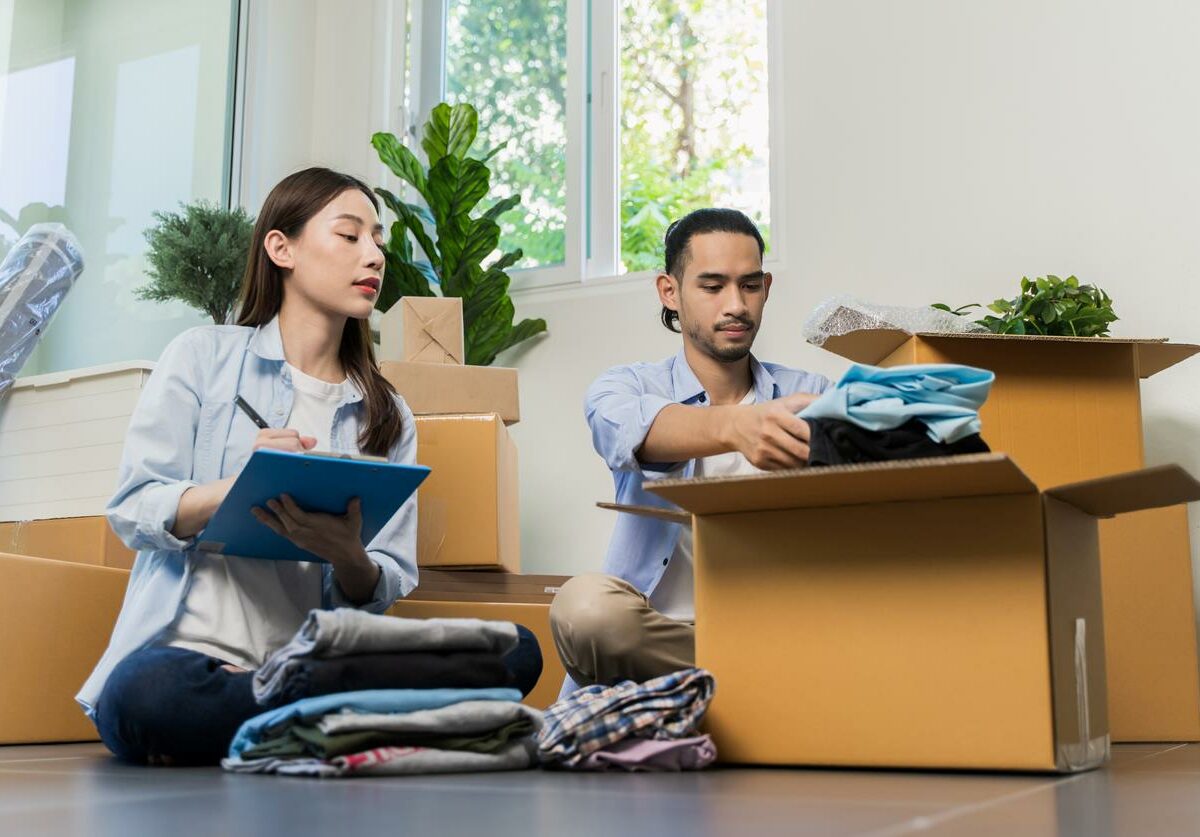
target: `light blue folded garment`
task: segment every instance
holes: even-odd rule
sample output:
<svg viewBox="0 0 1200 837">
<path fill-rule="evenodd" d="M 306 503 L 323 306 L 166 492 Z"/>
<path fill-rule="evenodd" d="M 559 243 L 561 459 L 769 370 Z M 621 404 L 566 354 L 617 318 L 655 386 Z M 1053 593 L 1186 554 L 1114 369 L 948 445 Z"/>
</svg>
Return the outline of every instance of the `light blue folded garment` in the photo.
<svg viewBox="0 0 1200 837">
<path fill-rule="evenodd" d="M 980 432 L 981 426 L 977 412 L 987 398 L 995 376 L 991 371 L 966 366 L 947 364 L 914 365 L 885 368 L 854 364 L 835 386 L 798 414 L 803 419 L 835 419 L 851 422 L 868 430 L 879 431 L 894 429 L 913 419 L 923 422 L 931 439 L 939 443 L 950 444 Z"/>
<path fill-rule="evenodd" d="M 505 688 L 484 689 L 429 689 L 369 690 L 331 694 L 304 699 L 263 713 L 244 722 L 233 739 L 229 751 L 230 758 L 238 758 L 244 751 L 279 732 L 293 723 L 312 721 L 327 715 L 344 711 L 368 713 L 404 713 L 440 708 L 466 701 L 492 700 L 518 702 L 522 696 L 518 690 Z"/>
</svg>

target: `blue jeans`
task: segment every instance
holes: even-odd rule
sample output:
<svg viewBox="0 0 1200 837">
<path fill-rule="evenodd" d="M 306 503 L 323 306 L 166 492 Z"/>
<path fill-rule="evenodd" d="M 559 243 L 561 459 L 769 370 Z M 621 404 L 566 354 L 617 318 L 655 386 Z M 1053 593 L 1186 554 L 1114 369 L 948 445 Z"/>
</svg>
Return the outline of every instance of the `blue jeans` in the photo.
<svg viewBox="0 0 1200 837">
<path fill-rule="evenodd" d="M 95 706 L 95 722 L 102 741 L 117 758 L 134 763 L 146 763 L 150 757 L 165 757 L 177 764 L 217 764 L 227 753 L 229 744 L 243 722 L 273 707 L 258 704 L 253 697 L 252 672 L 231 672 L 223 668 L 224 662 L 200 653 L 173 647 L 149 646 L 131 654 L 115 666 Z M 514 686 L 526 696 L 535 686 L 542 672 L 542 656 L 537 640 L 528 629 L 518 625 L 519 645 L 503 658 Z"/>
</svg>

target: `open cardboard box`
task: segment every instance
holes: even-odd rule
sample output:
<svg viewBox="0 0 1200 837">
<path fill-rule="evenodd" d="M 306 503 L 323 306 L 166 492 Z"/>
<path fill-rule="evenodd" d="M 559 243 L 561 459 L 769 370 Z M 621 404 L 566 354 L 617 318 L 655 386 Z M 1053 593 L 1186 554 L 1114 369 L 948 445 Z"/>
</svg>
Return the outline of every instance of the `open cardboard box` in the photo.
<svg viewBox="0 0 1200 837">
<path fill-rule="evenodd" d="M 854 361 L 883 366 L 922 363 L 957 363 L 991 369 L 997 377 L 981 413 L 983 436 L 993 451 L 1006 453 L 1042 488 L 1130 471 L 1145 466 L 1140 381 L 1196 354 L 1200 346 L 1149 339 L 1081 338 L 978 334 L 912 334 L 900 329 L 877 328 L 829 337 L 822 347 Z M 1127 514 L 1100 524 L 1100 546 L 1106 626 L 1111 728 L 1114 741 L 1200 741 L 1200 657 L 1198 653 L 1187 510 L 1182 505 Z"/>
<path fill-rule="evenodd" d="M 1175 465 L 1042 490 L 1004 454 L 981 455 L 780 472 L 753 476 L 655 481 L 646 489 L 682 509 L 604 506 L 693 525 L 696 599 L 696 663 L 715 675 L 718 689 L 706 720 L 725 762 L 761 764 L 1075 772 L 1099 766 L 1109 757 L 1104 625 L 1096 522 L 1115 514 L 1200 499 L 1200 484 Z"/>
</svg>

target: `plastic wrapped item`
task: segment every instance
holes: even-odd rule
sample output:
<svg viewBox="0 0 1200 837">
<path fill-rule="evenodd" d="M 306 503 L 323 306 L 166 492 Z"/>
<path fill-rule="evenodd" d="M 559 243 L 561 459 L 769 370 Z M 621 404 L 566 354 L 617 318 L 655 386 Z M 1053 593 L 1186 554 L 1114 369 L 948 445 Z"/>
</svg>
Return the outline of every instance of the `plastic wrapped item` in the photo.
<svg viewBox="0 0 1200 837">
<path fill-rule="evenodd" d="M 850 296 L 839 295 L 828 299 L 817 306 L 802 327 L 802 336 L 810 343 L 821 347 L 830 337 L 840 336 L 857 331 L 875 329 L 901 330 L 911 334 L 970 333 L 987 332 L 986 328 L 972 321 L 970 317 L 958 315 L 928 306 L 912 307 L 879 305 Z"/>
<path fill-rule="evenodd" d="M 50 320 L 84 269 L 82 250 L 75 236 L 62 223 L 35 224 L 22 236 L 0 264 L 0 397 L 10 388 L 18 373 L 36 346 Z"/>
</svg>

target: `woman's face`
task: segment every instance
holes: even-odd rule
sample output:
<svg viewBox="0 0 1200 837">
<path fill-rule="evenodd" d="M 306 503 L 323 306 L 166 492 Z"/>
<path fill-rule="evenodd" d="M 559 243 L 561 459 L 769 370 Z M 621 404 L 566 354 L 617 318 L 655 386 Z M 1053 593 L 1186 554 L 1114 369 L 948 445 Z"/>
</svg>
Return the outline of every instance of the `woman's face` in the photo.
<svg viewBox="0 0 1200 837">
<path fill-rule="evenodd" d="M 382 226 L 372 202 L 360 191 L 354 188 L 345 190 L 308 221 L 296 239 L 285 239 L 273 232 L 267 239 L 268 253 L 279 266 L 291 271 L 284 281 L 284 296 L 297 295 L 319 310 L 356 319 L 366 319 L 372 311 L 378 296 L 384 269 Z"/>
</svg>

